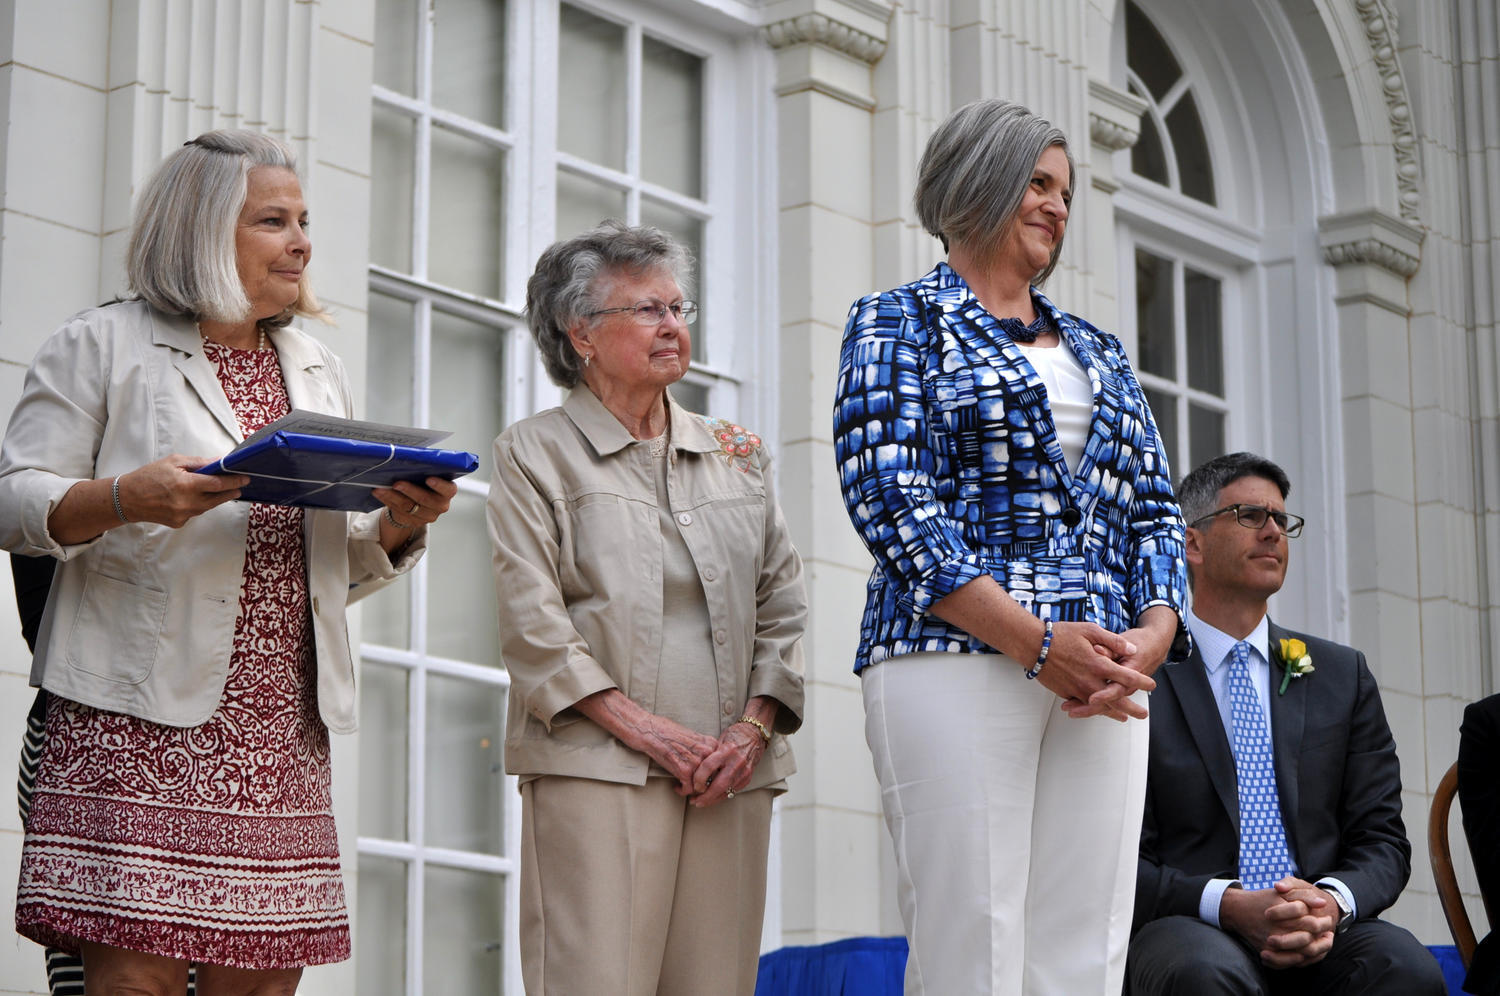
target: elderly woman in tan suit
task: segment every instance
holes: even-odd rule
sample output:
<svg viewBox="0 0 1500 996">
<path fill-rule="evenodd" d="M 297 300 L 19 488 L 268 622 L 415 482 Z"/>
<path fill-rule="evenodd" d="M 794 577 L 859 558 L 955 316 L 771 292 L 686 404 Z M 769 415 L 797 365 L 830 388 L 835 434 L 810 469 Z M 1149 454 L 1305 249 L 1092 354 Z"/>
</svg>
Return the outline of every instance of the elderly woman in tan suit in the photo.
<svg viewBox="0 0 1500 996">
<path fill-rule="evenodd" d="M 769 452 L 758 437 L 735 424 L 684 411 L 667 391 L 688 370 L 695 305 L 681 291 L 690 264 L 683 249 L 658 230 L 610 223 L 545 251 L 528 286 L 528 321 L 551 378 L 570 392 L 563 405 L 513 425 L 497 439 L 489 504 L 503 656 L 512 679 L 506 769 L 520 776 L 522 797 L 521 956 L 528 993 L 753 994 L 763 911 L 772 801 L 794 768 L 785 736 L 800 726 L 803 700 L 801 639 L 807 615 L 801 565 L 775 497 Z"/>
</svg>

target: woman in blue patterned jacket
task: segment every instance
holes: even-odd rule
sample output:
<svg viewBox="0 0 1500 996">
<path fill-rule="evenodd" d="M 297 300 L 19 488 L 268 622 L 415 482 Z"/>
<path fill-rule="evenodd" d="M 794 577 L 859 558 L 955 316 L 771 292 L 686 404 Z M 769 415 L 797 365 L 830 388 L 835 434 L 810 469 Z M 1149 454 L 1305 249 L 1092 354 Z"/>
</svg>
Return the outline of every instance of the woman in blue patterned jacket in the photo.
<svg viewBox="0 0 1500 996">
<path fill-rule="evenodd" d="M 855 302 L 844 336 L 835 418 L 836 449 L 845 500 L 855 526 L 875 559 L 856 662 L 866 704 L 866 729 L 899 868 L 899 902 L 910 946 L 906 993 L 1101 994 L 1120 991 L 1131 913 L 1147 749 L 1144 700 L 1151 674 L 1170 654 L 1185 655 L 1183 529 L 1153 418 L 1118 339 L 1055 307 L 1034 288 L 1057 266 L 1074 185 L 1074 168 L 1063 133 L 1018 104 L 986 99 L 958 109 L 932 136 L 920 164 L 915 203 L 925 229 L 942 240 L 949 258 L 918 281 Z"/>
</svg>

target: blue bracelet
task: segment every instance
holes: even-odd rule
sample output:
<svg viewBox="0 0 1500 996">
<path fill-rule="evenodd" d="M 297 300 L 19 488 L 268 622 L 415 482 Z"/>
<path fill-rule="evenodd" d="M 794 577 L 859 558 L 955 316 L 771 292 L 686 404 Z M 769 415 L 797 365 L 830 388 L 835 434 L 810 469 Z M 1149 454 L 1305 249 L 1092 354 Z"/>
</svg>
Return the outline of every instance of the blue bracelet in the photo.
<svg viewBox="0 0 1500 996">
<path fill-rule="evenodd" d="M 1047 618 L 1044 622 L 1044 635 L 1039 654 L 1035 664 L 1025 672 L 1025 676 L 1028 680 L 1035 679 L 1041 671 L 1048 657 L 1053 636 L 1053 621 Z"/>
</svg>

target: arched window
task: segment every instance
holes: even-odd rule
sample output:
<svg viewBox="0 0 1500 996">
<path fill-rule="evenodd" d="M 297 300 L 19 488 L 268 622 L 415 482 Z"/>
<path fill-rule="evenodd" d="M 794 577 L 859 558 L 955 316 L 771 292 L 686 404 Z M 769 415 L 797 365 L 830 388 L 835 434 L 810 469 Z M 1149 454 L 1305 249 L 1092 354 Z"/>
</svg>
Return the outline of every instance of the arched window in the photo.
<svg viewBox="0 0 1500 996">
<path fill-rule="evenodd" d="M 1125 5 L 1128 90 L 1148 103 L 1147 111 L 1142 116 L 1140 138 L 1131 150 L 1131 172 L 1209 205 L 1216 204 L 1213 165 L 1198 106 L 1190 82 L 1167 43 L 1137 4 L 1128 0 Z"/>
<path fill-rule="evenodd" d="M 1161 33 L 1134 0 L 1124 0 L 1126 83 L 1129 91 L 1147 102 L 1138 141 L 1129 152 L 1131 179 L 1148 181 L 1129 183 L 1119 222 L 1122 252 L 1120 269 L 1123 299 L 1134 303 L 1121 318 L 1127 328 L 1134 317 L 1135 366 L 1157 421 L 1173 472 L 1179 476 L 1203 461 L 1224 451 L 1229 430 L 1231 384 L 1226 374 L 1226 305 L 1235 294 L 1236 268 L 1210 247 L 1217 241 L 1206 235 L 1218 221 L 1215 168 L 1192 77 Z M 1167 219 L 1173 214 L 1190 214 L 1198 231 L 1191 233 Z"/>
</svg>

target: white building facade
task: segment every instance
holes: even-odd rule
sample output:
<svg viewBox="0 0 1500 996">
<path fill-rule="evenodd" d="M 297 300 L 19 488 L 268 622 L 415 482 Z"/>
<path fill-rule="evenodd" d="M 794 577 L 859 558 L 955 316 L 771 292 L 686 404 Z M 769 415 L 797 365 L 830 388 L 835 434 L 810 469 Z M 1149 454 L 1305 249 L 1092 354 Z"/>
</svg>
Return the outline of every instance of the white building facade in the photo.
<svg viewBox="0 0 1500 996">
<path fill-rule="evenodd" d="M 806 725 L 793 741 L 801 769 L 778 807 L 765 947 L 900 932 L 889 855 L 851 667 L 869 560 L 846 520 L 834 470 L 831 415 L 839 339 L 852 300 L 924 274 L 940 256 L 910 208 L 916 161 L 929 132 L 951 109 L 982 95 L 1022 101 L 1065 129 L 1079 168 L 1070 237 L 1048 296 L 1126 341 L 1180 472 L 1220 451 L 1250 448 L 1283 463 L 1294 481 L 1290 507 L 1309 519 L 1274 611 L 1282 622 L 1356 644 L 1369 655 L 1397 741 L 1414 862 L 1412 882 L 1390 916 L 1429 943 L 1449 943 L 1425 856 L 1430 795 L 1455 755 L 1461 706 L 1500 685 L 1500 19 L 1493 0 L 290 0 L 0 0 L 0 414 L 10 412 L 37 344 L 70 313 L 123 292 L 122 251 L 135 192 L 165 153 L 210 127 L 258 127 L 290 140 L 302 157 L 313 227 L 315 284 L 339 323 L 318 333 L 346 360 L 370 418 L 443 427 L 482 458 L 415 575 L 350 612 L 362 659 L 361 733 L 336 740 L 335 787 L 357 950 L 351 963 L 308 972 L 303 992 L 354 994 L 520 993 L 515 920 L 518 795 L 501 772 L 505 691 L 482 514 L 491 439 L 506 423 L 557 402 L 523 327 L 524 282 L 541 249 L 608 216 L 665 227 L 699 255 L 693 372 L 678 394 L 688 404 L 751 426 L 778 450 L 781 498 L 806 563 L 811 604 Z M 18 624 L 0 611 L 0 745 L 18 742 L 31 696 Z M 43 992 L 40 949 L 12 934 L 0 947 L 0 992 Z M 0 881 L 13 890 L 22 834 L 13 809 L 0 805 Z M 1477 927 L 1484 922 L 1468 861 L 1459 859 Z"/>
</svg>

